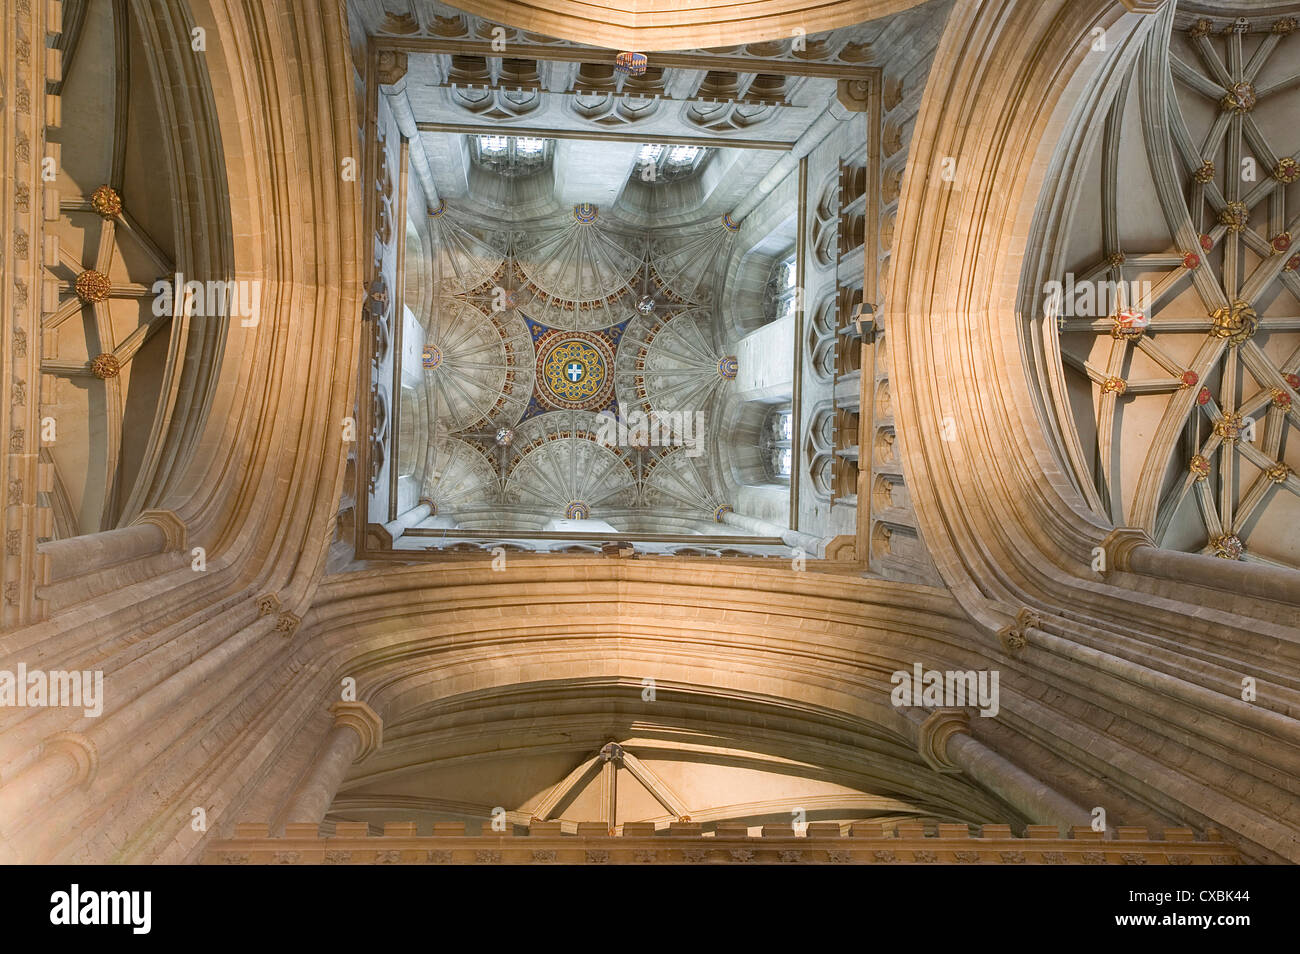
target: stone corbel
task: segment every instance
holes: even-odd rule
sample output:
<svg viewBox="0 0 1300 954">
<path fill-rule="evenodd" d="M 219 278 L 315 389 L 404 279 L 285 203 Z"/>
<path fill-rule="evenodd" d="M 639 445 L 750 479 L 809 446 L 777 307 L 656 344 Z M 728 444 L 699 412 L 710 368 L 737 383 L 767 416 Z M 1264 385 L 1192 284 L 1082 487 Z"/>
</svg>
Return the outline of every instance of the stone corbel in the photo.
<svg viewBox="0 0 1300 954">
<path fill-rule="evenodd" d="M 1015 652 L 1024 648 L 1028 643 L 1028 629 L 1041 626 L 1041 619 L 1039 615 L 1029 608 L 1022 608 L 1018 613 L 1014 623 L 1002 628 L 998 632 L 999 641 L 1004 649 L 1011 652 Z"/>
<path fill-rule="evenodd" d="M 962 771 L 949 757 L 947 749 L 949 739 L 956 733 L 969 733 L 969 715 L 964 709 L 940 708 L 931 713 L 920 725 L 918 731 L 918 751 L 926 763 L 937 772 L 948 774 L 957 774 Z"/>
<path fill-rule="evenodd" d="M 301 622 L 301 618 L 289 611 L 283 611 L 277 616 L 275 626 L 275 632 L 286 638 L 290 638 L 295 634 L 298 627 Z"/>
</svg>

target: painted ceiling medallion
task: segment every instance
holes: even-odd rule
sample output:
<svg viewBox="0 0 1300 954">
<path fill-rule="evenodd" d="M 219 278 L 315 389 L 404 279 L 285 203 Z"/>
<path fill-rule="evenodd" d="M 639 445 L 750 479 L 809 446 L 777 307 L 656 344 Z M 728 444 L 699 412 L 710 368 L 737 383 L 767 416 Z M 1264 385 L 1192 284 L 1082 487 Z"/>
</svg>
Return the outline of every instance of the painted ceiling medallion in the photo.
<svg viewBox="0 0 1300 954">
<path fill-rule="evenodd" d="M 573 211 L 573 218 L 579 223 L 585 225 L 593 224 L 598 219 L 598 207 L 590 203 L 582 203 L 574 206 Z"/>
<path fill-rule="evenodd" d="M 557 332 L 543 337 L 538 343 L 537 378 L 537 398 L 543 406 L 553 409 L 580 410 L 598 410 L 609 404 L 613 393 L 613 352 L 608 343 L 598 335 L 579 332 Z"/>
<path fill-rule="evenodd" d="M 1229 306 L 1220 307 L 1213 312 L 1211 334 L 1216 337 L 1227 338 L 1232 345 L 1239 345 L 1253 336 L 1258 326 L 1258 316 L 1249 303 L 1239 299 L 1235 301 Z"/>
<path fill-rule="evenodd" d="M 1127 308 L 1118 311 L 1112 318 L 1113 326 L 1111 330 L 1112 337 L 1119 339 L 1134 340 L 1141 338 L 1149 325 L 1149 319 L 1141 312 L 1135 309 Z"/>
<path fill-rule="evenodd" d="M 721 377 L 726 380 L 734 380 L 738 373 L 738 362 L 736 356 L 725 356 L 718 361 L 718 372 Z"/>
<path fill-rule="evenodd" d="M 441 365 L 443 360 L 443 356 L 441 350 L 435 345 L 429 344 L 424 346 L 422 353 L 422 361 L 423 367 L 427 370 L 435 369 Z"/>
<path fill-rule="evenodd" d="M 1244 426 L 1243 416 L 1239 413 L 1231 412 L 1225 414 L 1213 424 L 1213 433 L 1225 441 L 1236 441 L 1241 438 Z"/>
<path fill-rule="evenodd" d="M 1221 559 L 1240 560 L 1246 549 L 1241 540 L 1234 534 L 1222 534 L 1211 537 L 1209 544 L 1213 551 L 1213 555 Z"/>
<path fill-rule="evenodd" d="M 1284 184 L 1290 184 L 1300 180 L 1300 166 L 1293 157 L 1287 156 L 1280 159 L 1272 173 L 1273 177 Z"/>
<path fill-rule="evenodd" d="M 615 67 L 617 72 L 632 76 L 641 76 L 645 74 L 648 66 L 648 59 L 645 54 L 634 52 L 621 52 L 616 56 Z"/>
<path fill-rule="evenodd" d="M 1284 253 L 1289 250 L 1292 242 L 1292 237 L 1290 231 L 1285 231 L 1275 236 L 1271 241 L 1271 246 L 1276 253 Z"/>
<path fill-rule="evenodd" d="M 94 270 L 85 270 L 78 275 L 75 281 L 75 291 L 78 298 L 85 303 L 95 303 L 102 302 L 108 299 L 111 288 L 110 280 L 106 275 Z"/>
<path fill-rule="evenodd" d="M 724 213 L 722 220 L 724 227 L 729 231 L 735 232 L 739 230 L 740 224 L 733 220 L 729 214 Z"/>
<path fill-rule="evenodd" d="M 1194 387 L 1199 383 L 1199 376 L 1195 371 L 1187 370 L 1181 376 L 1181 388 L 1184 389 Z"/>
<path fill-rule="evenodd" d="M 1228 87 L 1227 94 L 1221 99 L 1221 105 L 1223 109 L 1237 113 L 1246 113 L 1253 109 L 1257 100 L 1255 88 L 1250 82 L 1243 81 L 1232 84 Z"/>
<path fill-rule="evenodd" d="M 1246 228 L 1249 218 L 1249 211 L 1245 203 L 1238 201 L 1227 202 L 1219 215 L 1219 222 L 1227 227 L 1229 232 L 1241 232 Z"/>
<path fill-rule="evenodd" d="M 1201 264 L 1200 257 L 1197 253 L 1189 252 L 1185 254 L 1183 261 L 1183 266 L 1190 270 L 1198 268 Z"/>
<path fill-rule="evenodd" d="M 726 504 L 719 506 L 714 510 L 713 517 L 716 523 L 723 523 L 726 513 L 734 513 L 734 508 Z"/>
<path fill-rule="evenodd" d="M 101 185 L 91 194 L 91 205 L 93 210 L 103 218 L 110 219 L 115 217 L 122 212 L 123 204 L 120 196 L 111 186 Z"/>
<path fill-rule="evenodd" d="M 92 360 L 90 367 L 91 372 L 98 378 L 105 380 L 117 377 L 120 372 L 120 363 L 114 355 L 106 353 L 101 353 Z"/>
<path fill-rule="evenodd" d="M 579 501 L 573 501 L 568 504 L 565 511 L 565 515 L 566 519 L 575 520 L 584 520 L 590 518 L 590 508 L 585 502 Z"/>
<path fill-rule="evenodd" d="M 512 428 L 502 427 L 496 431 L 494 439 L 497 445 L 503 447 L 507 447 L 513 442 L 515 434 Z"/>
<path fill-rule="evenodd" d="M 429 211 L 429 216 L 433 218 L 438 218 L 444 215 L 447 207 L 445 201 L 440 199 L 436 208 L 431 208 Z"/>
</svg>

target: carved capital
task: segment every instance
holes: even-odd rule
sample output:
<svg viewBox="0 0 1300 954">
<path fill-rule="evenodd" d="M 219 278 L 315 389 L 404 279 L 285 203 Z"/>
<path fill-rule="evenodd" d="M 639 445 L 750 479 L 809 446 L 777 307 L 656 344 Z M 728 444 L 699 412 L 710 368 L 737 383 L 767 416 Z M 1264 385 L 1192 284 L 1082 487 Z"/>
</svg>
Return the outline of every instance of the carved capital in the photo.
<svg viewBox="0 0 1300 954">
<path fill-rule="evenodd" d="M 141 513 L 134 523 L 139 524 L 150 524 L 158 527 L 163 531 L 165 539 L 165 547 L 167 552 L 179 551 L 185 549 L 187 538 L 187 530 L 184 524 L 176 514 L 169 510 L 151 510 Z"/>
<path fill-rule="evenodd" d="M 275 631 L 284 637 L 289 638 L 293 636 L 301 622 L 301 618 L 289 611 L 281 611 L 276 619 Z"/>
<path fill-rule="evenodd" d="M 353 762 L 360 762 L 371 753 L 382 746 L 382 720 L 370 706 L 363 702 L 352 702 L 338 701 L 329 708 L 335 717 L 335 726 L 346 726 L 356 731 L 361 740 L 361 749 Z"/>
<path fill-rule="evenodd" d="M 856 548 L 856 536 L 851 534 L 835 536 L 827 542 L 823 556 L 827 560 L 836 560 L 853 561 L 857 559 Z"/>
<path fill-rule="evenodd" d="M 935 771 L 946 774 L 956 774 L 962 770 L 949 758 L 947 748 L 949 739 L 956 733 L 969 733 L 969 715 L 964 709 L 940 708 L 931 713 L 920 726 L 918 732 L 918 751 L 927 764 Z"/>
<path fill-rule="evenodd" d="M 1156 546 L 1144 529 L 1137 528 L 1115 528 L 1103 539 L 1102 544 L 1107 560 L 1107 568 L 1126 572 L 1131 569 L 1131 554 L 1138 547 L 1153 547 Z"/>
<path fill-rule="evenodd" d="M 377 72 L 377 78 L 380 85 L 392 85 L 397 83 L 405 77 L 408 67 L 408 55 L 404 52 L 388 50 L 381 50 L 378 55 Z"/>
<path fill-rule="evenodd" d="M 75 775 L 68 785 L 73 788 L 88 786 L 97 774 L 99 760 L 96 747 L 90 739 L 81 733 L 63 732 L 53 736 L 44 743 L 43 754 L 47 756 L 55 754 L 67 755 L 73 762 Z"/>
<path fill-rule="evenodd" d="M 868 110 L 869 83 L 864 80 L 840 79 L 837 86 L 837 98 L 839 102 L 845 109 L 855 112 L 864 112 Z"/>
</svg>

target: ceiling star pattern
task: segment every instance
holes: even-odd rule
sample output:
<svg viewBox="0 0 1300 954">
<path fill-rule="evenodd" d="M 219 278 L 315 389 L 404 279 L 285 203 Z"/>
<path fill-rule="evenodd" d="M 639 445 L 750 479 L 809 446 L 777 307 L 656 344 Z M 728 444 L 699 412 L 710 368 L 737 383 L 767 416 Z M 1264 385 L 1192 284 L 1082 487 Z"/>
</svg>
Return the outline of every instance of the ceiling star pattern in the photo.
<svg viewBox="0 0 1300 954">
<path fill-rule="evenodd" d="M 1297 565 L 1300 545 L 1284 528 L 1300 522 L 1300 443 L 1295 432 L 1300 426 L 1300 275 L 1292 238 L 1300 231 L 1296 128 L 1297 78 L 1293 70 L 1300 44 L 1292 18 L 1259 18 L 1233 22 L 1175 13 L 1171 7 L 1152 31 L 1105 115 L 1098 145 L 1100 241 L 1073 279 L 1077 288 L 1096 283 L 1114 290 L 1108 313 L 1071 314 L 1068 300 L 1048 318 L 1061 333 L 1043 335 L 1049 361 L 1060 369 L 1050 379 L 1051 399 L 1072 465 L 1094 509 L 1117 525 L 1143 527 L 1159 544 L 1226 558 Z M 1158 228 L 1125 211 L 1145 201 L 1135 193 L 1141 183 Z"/>
</svg>

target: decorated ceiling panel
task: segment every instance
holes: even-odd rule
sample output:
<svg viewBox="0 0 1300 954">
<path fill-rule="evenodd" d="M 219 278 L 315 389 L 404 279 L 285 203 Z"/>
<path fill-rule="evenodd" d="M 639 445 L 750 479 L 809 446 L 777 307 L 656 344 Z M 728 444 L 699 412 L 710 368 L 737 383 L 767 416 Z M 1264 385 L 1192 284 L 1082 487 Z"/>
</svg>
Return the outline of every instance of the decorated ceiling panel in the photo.
<svg viewBox="0 0 1300 954">
<path fill-rule="evenodd" d="M 1092 506 L 1114 525 L 1145 528 L 1160 545 L 1238 560 L 1300 564 L 1300 476 L 1300 256 L 1294 243 L 1300 235 L 1300 78 L 1295 71 L 1300 42 L 1294 17 L 1236 18 L 1208 15 L 1200 5 L 1171 5 L 1162 12 L 1095 112 L 1094 134 L 1085 141 L 1066 194 L 1075 206 L 1067 248 L 1041 291 L 1049 404 L 1063 435 L 1062 450 Z"/>
</svg>

